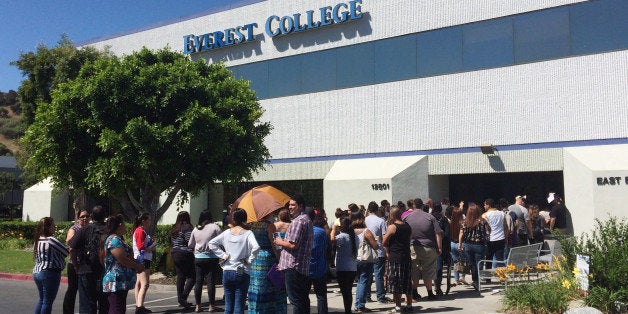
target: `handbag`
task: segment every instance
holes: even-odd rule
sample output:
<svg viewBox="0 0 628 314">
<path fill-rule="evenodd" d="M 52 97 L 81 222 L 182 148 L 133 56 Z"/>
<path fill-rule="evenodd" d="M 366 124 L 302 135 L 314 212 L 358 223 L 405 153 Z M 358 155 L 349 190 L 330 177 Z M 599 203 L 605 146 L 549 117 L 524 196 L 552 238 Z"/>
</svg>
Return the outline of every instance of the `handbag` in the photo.
<svg viewBox="0 0 628 314">
<path fill-rule="evenodd" d="M 358 252 L 359 260 L 363 262 L 371 263 L 375 263 L 376 262 L 378 258 L 378 254 L 376 249 L 372 248 L 371 246 L 365 238 L 363 238 L 359 245 Z"/>
<path fill-rule="evenodd" d="M 267 273 L 267 277 L 269 280 L 277 290 L 284 290 L 285 286 L 285 278 L 283 272 L 282 272 L 277 269 L 278 263 L 273 263 L 275 264 L 272 264 L 268 272 Z"/>
<path fill-rule="evenodd" d="M 471 274 L 471 268 L 467 260 L 466 253 L 464 252 L 460 252 L 459 259 L 455 262 L 454 267 L 454 271 L 458 272 L 460 274 Z"/>
</svg>

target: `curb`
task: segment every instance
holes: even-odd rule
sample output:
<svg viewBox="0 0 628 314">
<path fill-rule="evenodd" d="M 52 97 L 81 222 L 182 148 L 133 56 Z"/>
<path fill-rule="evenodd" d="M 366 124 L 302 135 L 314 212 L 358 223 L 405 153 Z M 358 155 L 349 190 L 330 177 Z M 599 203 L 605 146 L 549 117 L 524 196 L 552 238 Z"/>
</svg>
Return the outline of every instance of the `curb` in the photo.
<svg viewBox="0 0 628 314">
<path fill-rule="evenodd" d="M 25 280 L 32 281 L 34 277 L 30 274 L 20 274 L 4 273 L 0 273 L 0 279 L 15 280 Z M 61 277 L 61 283 L 67 284 L 68 282 L 68 278 L 66 277 Z"/>
<path fill-rule="evenodd" d="M 13 280 L 29 281 L 33 281 L 33 275 L 29 274 L 22 274 L 4 273 L 0 273 L 0 279 Z M 150 284 L 150 287 L 157 290 L 167 292 L 172 291 L 176 292 L 176 285 L 153 284 Z M 61 283 L 66 284 L 68 283 L 68 277 L 61 277 Z"/>
</svg>

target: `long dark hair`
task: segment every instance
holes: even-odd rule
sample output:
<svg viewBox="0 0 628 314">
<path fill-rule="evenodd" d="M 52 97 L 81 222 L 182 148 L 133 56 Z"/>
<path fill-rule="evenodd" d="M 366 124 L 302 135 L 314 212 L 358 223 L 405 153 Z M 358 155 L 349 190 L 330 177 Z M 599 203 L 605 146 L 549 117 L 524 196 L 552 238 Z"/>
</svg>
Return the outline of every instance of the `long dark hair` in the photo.
<svg viewBox="0 0 628 314">
<path fill-rule="evenodd" d="M 352 247 L 352 255 L 355 259 L 357 256 L 357 252 L 356 237 L 354 229 L 352 225 L 352 221 L 350 218 L 346 217 L 341 220 L 340 228 L 340 232 L 343 233 L 347 233 L 349 236 Z"/>
<path fill-rule="evenodd" d="M 209 210 L 205 210 L 201 212 L 199 216 L 197 228 L 200 230 L 201 230 L 205 227 L 204 226 L 212 222 L 212 215 L 210 211 Z"/>
<path fill-rule="evenodd" d="M 110 216 L 107 220 L 106 225 L 107 235 L 109 235 L 114 234 L 121 224 L 124 224 L 124 219 L 122 215 L 120 214 Z M 119 237 L 123 239 L 124 235 L 118 235 Z"/>
<path fill-rule="evenodd" d="M 240 208 L 238 208 L 232 212 L 233 227 L 234 226 L 240 226 L 245 229 L 248 229 L 248 225 L 246 224 L 247 218 L 247 214 L 245 210 Z"/>
<path fill-rule="evenodd" d="M 36 228 L 34 238 L 33 245 L 33 249 L 34 257 L 35 257 L 40 236 L 41 237 L 47 237 L 52 236 L 52 233 L 50 232 L 51 226 L 55 223 L 53 218 L 49 217 L 45 217 L 41 219 L 40 220 Z"/>
<path fill-rule="evenodd" d="M 479 224 L 481 215 L 479 207 L 474 203 L 470 203 L 468 208 L 464 222 L 466 227 L 469 228 L 473 228 L 477 225 Z"/>
<path fill-rule="evenodd" d="M 179 233 L 181 231 L 181 227 L 183 223 L 185 223 L 189 225 L 191 225 L 190 214 L 186 211 L 180 211 L 177 216 L 176 221 L 172 228 L 170 235 L 172 237 L 176 237 Z"/>
<path fill-rule="evenodd" d="M 149 213 L 143 213 L 139 215 L 138 215 L 135 220 L 133 226 L 133 230 L 134 230 L 142 225 L 143 222 L 150 218 L 151 217 L 147 214 Z"/>
</svg>

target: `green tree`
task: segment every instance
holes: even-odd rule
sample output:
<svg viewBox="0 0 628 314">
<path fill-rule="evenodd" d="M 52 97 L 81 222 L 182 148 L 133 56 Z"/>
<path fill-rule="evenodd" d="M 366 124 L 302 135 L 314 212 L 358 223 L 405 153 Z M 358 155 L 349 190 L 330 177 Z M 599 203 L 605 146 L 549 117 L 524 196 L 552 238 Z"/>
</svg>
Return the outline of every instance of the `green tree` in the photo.
<svg viewBox="0 0 628 314">
<path fill-rule="evenodd" d="M 24 115 L 24 122 L 27 126 L 34 121 L 35 113 L 38 105 L 51 102 L 51 90 L 60 84 L 76 77 L 83 64 L 88 61 L 93 61 L 104 55 L 108 55 L 108 51 L 99 51 L 91 47 L 85 47 L 77 49 L 64 33 L 56 46 L 50 49 L 43 44 L 38 45 L 36 52 L 21 53 L 18 59 L 10 64 L 15 66 L 21 70 L 22 75 L 26 77 L 19 88 L 17 93 Z"/>
<path fill-rule="evenodd" d="M 191 61 L 181 54 L 165 49 L 157 51 L 143 50 L 121 58 L 109 56 L 85 64 L 76 79 L 61 84 L 53 91 L 51 104 L 39 107 L 33 124 L 27 130 L 22 143 L 33 153 L 26 163 L 26 169 L 38 174 L 39 178 L 52 177 L 53 182 L 60 187 L 80 186 L 99 195 L 108 195 L 118 201 L 128 217 L 132 218 L 140 212 L 150 213 L 154 225 L 171 204 L 178 192 L 185 198 L 188 193 L 195 194 L 217 181 L 232 182 L 248 178 L 270 156 L 262 140 L 270 133 L 271 125 L 259 121 L 263 111 L 247 81 L 235 79 L 230 71 L 221 63 L 207 65 L 203 60 Z M 157 206 L 161 192 L 168 192 L 164 205 Z"/>
</svg>

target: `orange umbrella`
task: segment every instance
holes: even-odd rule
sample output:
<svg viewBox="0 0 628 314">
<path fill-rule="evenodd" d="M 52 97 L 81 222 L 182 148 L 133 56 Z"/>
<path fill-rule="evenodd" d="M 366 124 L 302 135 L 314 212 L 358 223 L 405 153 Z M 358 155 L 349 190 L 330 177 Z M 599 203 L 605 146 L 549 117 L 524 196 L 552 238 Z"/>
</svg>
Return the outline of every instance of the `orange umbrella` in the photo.
<svg viewBox="0 0 628 314">
<path fill-rule="evenodd" d="M 255 222 L 280 208 L 284 207 L 286 203 L 290 201 L 290 197 L 281 191 L 269 185 L 264 184 L 253 188 L 250 190 L 244 193 L 233 203 L 231 211 L 237 208 L 243 208 L 247 213 L 247 222 Z"/>
</svg>

